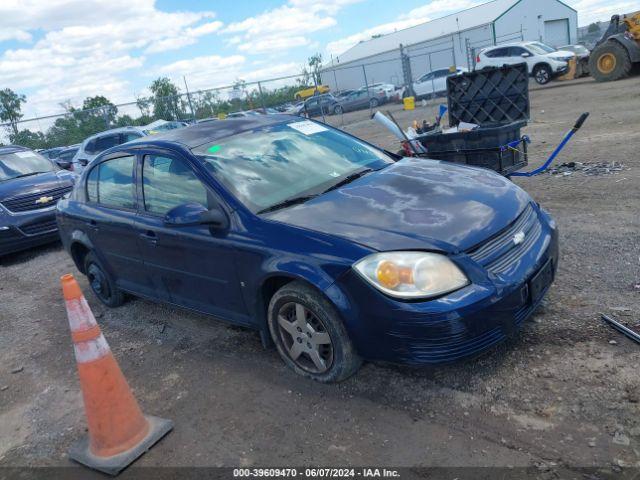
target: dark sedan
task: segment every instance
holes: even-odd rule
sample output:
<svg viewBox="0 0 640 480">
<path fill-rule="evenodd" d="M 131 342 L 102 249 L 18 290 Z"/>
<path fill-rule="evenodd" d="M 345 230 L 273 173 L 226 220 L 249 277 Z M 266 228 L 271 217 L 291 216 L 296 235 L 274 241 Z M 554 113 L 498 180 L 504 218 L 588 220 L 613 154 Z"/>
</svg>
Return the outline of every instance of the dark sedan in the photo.
<svg viewBox="0 0 640 480">
<path fill-rule="evenodd" d="M 517 330 L 538 305 L 553 280 L 558 260 L 558 237 L 554 220 L 519 187 L 491 171 L 437 161 L 398 157 L 327 125 L 287 115 L 260 116 L 206 123 L 120 145 L 101 154 L 86 169 L 70 197 L 57 204 L 61 238 L 79 270 L 86 274 L 95 295 L 109 307 L 121 305 L 125 292 L 193 309 L 259 331 L 264 344 L 274 342 L 285 363 L 297 372 L 323 382 L 339 381 L 356 372 L 363 359 L 419 365 L 452 361 L 482 352 Z"/>
<path fill-rule="evenodd" d="M 58 233 L 55 218 L 55 204 L 62 196 L 71 191 L 73 183 L 73 174 L 59 169 L 49 160 L 29 149 L 18 146 L 2 146 L 0 150 L 0 256 L 10 253 L 58 240 Z"/>
</svg>

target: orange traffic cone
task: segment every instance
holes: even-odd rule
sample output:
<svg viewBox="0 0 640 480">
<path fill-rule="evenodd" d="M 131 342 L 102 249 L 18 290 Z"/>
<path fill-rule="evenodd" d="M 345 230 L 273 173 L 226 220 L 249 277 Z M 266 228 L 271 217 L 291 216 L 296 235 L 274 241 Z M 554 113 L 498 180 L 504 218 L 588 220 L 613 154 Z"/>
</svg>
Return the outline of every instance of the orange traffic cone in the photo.
<svg viewBox="0 0 640 480">
<path fill-rule="evenodd" d="M 116 475 L 141 455 L 173 428 L 173 423 L 169 420 L 143 415 L 138 404 L 131 391 L 73 275 L 67 273 L 61 280 L 72 337 L 82 391 L 89 432 L 89 436 L 72 446 L 69 455 L 72 459 L 89 467 L 112 475 Z"/>
</svg>

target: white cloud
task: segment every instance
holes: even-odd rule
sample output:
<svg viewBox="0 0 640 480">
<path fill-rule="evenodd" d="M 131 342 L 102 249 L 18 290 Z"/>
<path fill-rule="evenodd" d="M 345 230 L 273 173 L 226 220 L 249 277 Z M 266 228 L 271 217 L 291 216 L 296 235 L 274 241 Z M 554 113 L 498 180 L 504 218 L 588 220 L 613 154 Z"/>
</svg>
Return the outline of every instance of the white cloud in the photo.
<svg viewBox="0 0 640 480">
<path fill-rule="evenodd" d="M 8 40 L 15 40 L 23 42 L 28 42 L 32 40 L 32 35 L 28 32 L 24 30 L 15 28 L 3 28 L 0 32 L 0 42 Z"/>
<path fill-rule="evenodd" d="M 358 43 L 364 41 L 371 39 L 373 35 L 382 35 L 417 25 L 483 3 L 485 0 L 435 0 L 423 6 L 418 7 L 400 15 L 394 21 L 378 25 L 349 36 L 328 43 L 326 49 L 327 54 L 335 56 L 342 53 Z"/>
<path fill-rule="evenodd" d="M 151 76 L 165 75 L 177 83 L 182 83 L 182 76 L 186 77 L 190 90 L 199 90 L 232 85 L 236 80 L 240 79 L 250 82 L 258 81 L 267 78 L 272 78 L 297 74 L 301 69 L 301 65 L 295 62 L 279 63 L 268 62 L 268 66 L 261 68 L 255 68 L 260 64 L 256 62 L 248 63 L 245 57 L 241 55 L 233 55 L 225 57 L 217 55 L 201 56 L 175 62 L 159 67 L 150 73 Z M 283 83 L 266 82 L 263 88 L 275 88 Z"/>
<path fill-rule="evenodd" d="M 580 26 L 585 26 L 597 21 L 608 21 L 612 15 L 617 14 L 630 13 L 638 10 L 638 1 L 617 1 L 615 2 L 603 0 L 568 0 L 566 3 L 578 11 L 578 22 Z"/>
<path fill-rule="evenodd" d="M 235 35 L 229 43 L 238 44 L 241 51 L 256 53 L 262 53 L 287 50 L 299 46 L 307 46 L 310 42 L 305 35 L 332 27 L 337 24 L 336 16 L 344 6 L 363 0 L 326 0 L 322 1 L 308 0 L 289 0 L 287 4 L 264 12 L 260 14 L 229 25 L 222 32 Z M 239 36 L 242 40 L 238 41 Z"/>
<path fill-rule="evenodd" d="M 0 83 L 18 91 L 29 90 L 24 112 L 27 117 L 37 113 L 41 115 L 59 110 L 58 103 L 69 99 L 77 106 L 85 96 L 103 94 L 115 102 L 131 101 L 132 97 L 131 84 L 125 79 L 126 72 L 141 68 L 145 62 L 145 56 L 136 51 L 148 54 L 177 49 L 196 42 L 200 37 L 214 33 L 223 27 L 223 23 L 214 19 L 214 12 L 165 12 L 155 9 L 154 0 L 121 0 L 97 1 L 75 0 L 50 0 L 46 2 L 2 0 L 0 4 L 0 15 L 3 27 L 0 38 L 10 37 L 25 41 L 31 40 L 30 31 L 41 31 L 45 33 L 32 46 L 7 50 L 0 55 Z"/>
</svg>

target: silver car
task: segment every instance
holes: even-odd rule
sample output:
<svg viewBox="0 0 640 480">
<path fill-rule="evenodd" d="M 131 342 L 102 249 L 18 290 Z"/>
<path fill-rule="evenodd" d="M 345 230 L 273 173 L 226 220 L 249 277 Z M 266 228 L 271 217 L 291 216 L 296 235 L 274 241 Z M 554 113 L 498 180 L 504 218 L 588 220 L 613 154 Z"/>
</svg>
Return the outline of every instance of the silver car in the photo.
<svg viewBox="0 0 640 480">
<path fill-rule="evenodd" d="M 85 166 L 98 155 L 109 148 L 131 141 L 149 134 L 144 128 L 129 126 L 104 131 L 93 135 L 85 139 L 71 161 L 71 170 L 77 173 L 81 173 Z"/>
</svg>

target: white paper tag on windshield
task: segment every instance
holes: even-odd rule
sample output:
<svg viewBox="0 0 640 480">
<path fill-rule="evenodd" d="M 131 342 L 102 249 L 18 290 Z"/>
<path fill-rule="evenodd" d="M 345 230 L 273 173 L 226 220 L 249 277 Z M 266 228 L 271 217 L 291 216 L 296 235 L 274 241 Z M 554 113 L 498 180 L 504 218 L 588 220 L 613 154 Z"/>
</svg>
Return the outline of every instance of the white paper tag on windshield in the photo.
<svg viewBox="0 0 640 480">
<path fill-rule="evenodd" d="M 316 133 L 327 131 L 329 130 L 321 125 L 317 123 L 310 121 L 301 121 L 297 122 L 288 124 L 288 126 L 306 135 L 310 135 Z"/>
<path fill-rule="evenodd" d="M 14 155 L 18 156 L 20 158 L 26 158 L 33 157 L 35 156 L 33 152 L 27 151 L 17 151 L 19 152 L 14 152 Z"/>
</svg>

